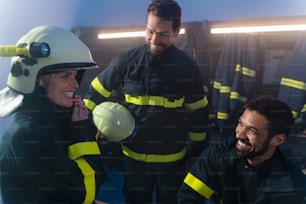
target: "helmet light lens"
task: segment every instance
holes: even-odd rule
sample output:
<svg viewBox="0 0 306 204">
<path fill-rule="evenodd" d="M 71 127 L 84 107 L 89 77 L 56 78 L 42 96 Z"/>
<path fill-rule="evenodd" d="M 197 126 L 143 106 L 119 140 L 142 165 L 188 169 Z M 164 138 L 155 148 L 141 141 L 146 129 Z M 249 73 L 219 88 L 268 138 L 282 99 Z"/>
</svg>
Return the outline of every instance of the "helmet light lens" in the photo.
<svg viewBox="0 0 306 204">
<path fill-rule="evenodd" d="M 35 58 L 48 57 L 50 54 L 50 48 L 48 44 L 43 42 L 34 42 L 30 44 L 29 50 L 31 57 Z"/>
</svg>

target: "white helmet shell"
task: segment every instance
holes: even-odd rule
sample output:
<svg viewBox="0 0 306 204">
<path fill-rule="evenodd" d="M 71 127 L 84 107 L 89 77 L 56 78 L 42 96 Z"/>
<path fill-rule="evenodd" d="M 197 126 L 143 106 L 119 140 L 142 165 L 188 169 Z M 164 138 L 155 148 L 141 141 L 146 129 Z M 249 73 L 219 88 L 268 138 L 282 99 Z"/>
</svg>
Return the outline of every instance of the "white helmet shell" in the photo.
<svg viewBox="0 0 306 204">
<path fill-rule="evenodd" d="M 50 49 L 50 53 L 48 57 L 36 58 L 32 58 L 21 56 L 12 57 L 11 64 L 12 67 L 11 72 L 8 77 L 7 84 L 10 88 L 19 93 L 24 94 L 28 94 L 33 93 L 37 85 L 37 81 L 40 74 L 44 73 L 50 73 L 63 70 L 76 69 L 87 69 L 96 67 L 96 64 L 93 60 L 89 49 L 78 37 L 71 32 L 54 26 L 42 25 L 34 28 L 18 40 L 17 45 L 24 44 L 29 46 L 34 42 L 42 42 L 48 44 Z M 16 75 L 16 69 L 18 69 L 18 73 Z"/>
<path fill-rule="evenodd" d="M 131 136 L 135 128 L 135 120 L 133 116 L 127 108 L 120 104 L 115 102 L 106 101 L 101 103 L 94 108 L 92 112 L 94 124 L 107 140 L 111 142 L 118 142 L 126 139 Z"/>
</svg>

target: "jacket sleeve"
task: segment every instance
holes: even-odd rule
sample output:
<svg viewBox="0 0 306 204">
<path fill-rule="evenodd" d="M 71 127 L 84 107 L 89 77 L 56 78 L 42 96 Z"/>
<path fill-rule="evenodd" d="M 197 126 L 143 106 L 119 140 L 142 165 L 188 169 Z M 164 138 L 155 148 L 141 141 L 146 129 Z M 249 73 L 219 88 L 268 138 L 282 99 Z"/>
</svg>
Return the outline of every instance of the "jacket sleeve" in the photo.
<svg viewBox="0 0 306 204">
<path fill-rule="evenodd" d="M 89 110 L 93 110 L 95 106 L 104 101 L 105 101 L 115 94 L 122 82 L 123 78 L 122 69 L 120 69 L 121 65 L 120 56 L 119 56 L 115 58 L 114 58 L 110 64 L 98 75 L 91 81 L 89 88 L 87 92 L 84 97 L 84 101 L 86 106 Z"/>
<path fill-rule="evenodd" d="M 194 156 L 198 156 L 206 145 L 208 140 L 207 130 L 209 121 L 208 120 L 208 99 L 204 90 L 204 86 L 198 67 L 194 64 L 194 71 L 189 81 L 187 93 L 185 101 L 185 107 L 187 111 L 187 115 L 188 135 L 191 147 L 192 153 L 190 153 Z"/>
<path fill-rule="evenodd" d="M 217 157 L 214 151 L 211 151 L 211 149 L 206 149 L 202 153 L 197 159 L 193 166 L 190 170 L 185 177 L 183 182 L 178 192 L 178 203 L 182 204 L 185 203 L 202 203 L 206 200 L 211 199 L 217 199 L 218 191 L 216 186 L 220 186 L 218 182 L 219 182 L 218 173 L 217 175 L 218 170 Z"/>
<path fill-rule="evenodd" d="M 105 179 L 105 175 L 101 153 L 99 145 L 96 135 L 97 132 L 95 127 L 90 119 L 71 123 L 70 131 L 71 129 L 70 137 L 72 142 L 68 147 L 68 152 L 69 158 L 75 162 L 80 171 L 84 178 L 79 182 L 83 183 L 85 190 L 85 194 L 84 203 L 92 202 L 95 197 L 97 192 Z"/>
</svg>

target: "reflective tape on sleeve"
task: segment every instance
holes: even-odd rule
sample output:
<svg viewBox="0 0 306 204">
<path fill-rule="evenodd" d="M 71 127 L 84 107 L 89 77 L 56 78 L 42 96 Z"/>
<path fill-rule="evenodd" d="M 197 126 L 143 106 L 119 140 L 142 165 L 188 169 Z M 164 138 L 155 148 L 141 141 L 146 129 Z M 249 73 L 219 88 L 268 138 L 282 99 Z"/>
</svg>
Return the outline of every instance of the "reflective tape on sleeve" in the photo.
<svg viewBox="0 0 306 204">
<path fill-rule="evenodd" d="M 107 90 L 107 88 L 106 90 L 100 82 L 98 78 L 99 77 L 96 77 L 92 80 L 91 85 L 98 93 L 107 98 L 111 95 L 112 92 Z"/>
<path fill-rule="evenodd" d="M 94 109 L 96 105 L 96 103 L 88 99 L 84 99 L 83 102 L 84 100 L 85 105 L 88 109 L 92 111 Z"/>
<path fill-rule="evenodd" d="M 189 172 L 186 176 L 183 182 L 195 191 L 201 195 L 206 199 L 212 198 L 213 194 L 216 194 L 216 192 L 199 179 Z"/>
</svg>

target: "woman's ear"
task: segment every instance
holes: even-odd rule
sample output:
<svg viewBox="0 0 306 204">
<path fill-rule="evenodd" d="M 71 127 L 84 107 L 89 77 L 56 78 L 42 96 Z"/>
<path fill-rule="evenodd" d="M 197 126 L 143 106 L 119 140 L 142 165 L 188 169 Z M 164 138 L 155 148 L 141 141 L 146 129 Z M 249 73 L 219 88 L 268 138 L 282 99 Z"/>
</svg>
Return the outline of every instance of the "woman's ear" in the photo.
<svg viewBox="0 0 306 204">
<path fill-rule="evenodd" d="M 47 75 L 43 75 L 45 76 L 40 77 L 39 81 L 39 85 L 44 88 L 46 89 L 48 86 L 49 81 L 51 77 L 51 75 L 49 74 Z"/>
<path fill-rule="evenodd" d="M 284 143 L 286 139 L 286 135 L 284 134 L 277 134 L 273 136 L 270 143 L 271 145 L 276 147 L 277 146 L 278 146 L 283 143 Z"/>
</svg>

